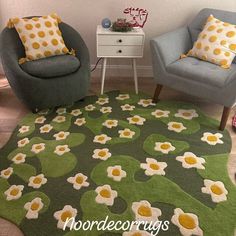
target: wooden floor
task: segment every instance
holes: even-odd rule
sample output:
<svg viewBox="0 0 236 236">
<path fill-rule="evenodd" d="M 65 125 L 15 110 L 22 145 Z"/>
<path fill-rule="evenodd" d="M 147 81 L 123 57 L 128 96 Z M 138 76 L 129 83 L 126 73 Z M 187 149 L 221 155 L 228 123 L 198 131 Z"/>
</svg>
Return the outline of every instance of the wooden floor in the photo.
<svg viewBox="0 0 236 236">
<path fill-rule="evenodd" d="M 3 78 L 0 77 L 0 148 L 3 147 L 10 137 L 12 132 L 16 126 L 19 120 L 29 111 L 15 96 L 10 88 L 11 87 L 7 87 L 1 88 L 2 86 L 7 85 L 7 81 Z M 222 106 L 216 105 L 194 97 L 181 93 L 172 90 L 167 88 L 163 88 L 160 98 L 165 100 L 184 101 L 190 102 L 194 104 L 199 106 L 204 112 L 210 116 L 220 120 L 221 115 L 222 111 Z M 230 117 L 227 124 L 227 128 L 231 135 L 233 142 L 233 146 L 230 157 L 228 163 L 228 172 L 231 179 L 234 184 L 236 184 L 234 176 L 236 172 L 236 133 L 232 129 L 231 125 L 232 117 L 236 112 L 236 107 L 231 112 Z M 133 78 L 117 78 L 107 77 L 105 85 L 105 91 L 113 90 L 130 91 L 134 91 Z M 0 218 L 0 236 L 22 236 L 22 233 L 15 225 Z M 139 78 L 139 90 L 153 96 L 155 84 L 151 78 Z M 97 78 L 92 78 L 91 84 L 91 88 L 88 94 L 99 94 L 100 86 L 100 80 Z"/>
</svg>

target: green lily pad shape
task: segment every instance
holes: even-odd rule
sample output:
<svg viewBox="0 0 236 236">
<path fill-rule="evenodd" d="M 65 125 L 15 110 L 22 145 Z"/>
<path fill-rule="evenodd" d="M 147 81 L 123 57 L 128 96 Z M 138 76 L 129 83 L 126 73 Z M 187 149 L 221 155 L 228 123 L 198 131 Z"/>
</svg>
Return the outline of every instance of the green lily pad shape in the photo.
<svg viewBox="0 0 236 236">
<path fill-rule="evenodd" d="M 179 153 L 188 149 L 189 149 L 189 145 L 188 143 L 184 141 L 180 141 L 168 138 L 162 135 L 156 134 L 151 134 L 144 142 L 143 147 L 145 151 L 149 154 L 153 156 L 170 155 L 175 155 Z"/>
</svg>

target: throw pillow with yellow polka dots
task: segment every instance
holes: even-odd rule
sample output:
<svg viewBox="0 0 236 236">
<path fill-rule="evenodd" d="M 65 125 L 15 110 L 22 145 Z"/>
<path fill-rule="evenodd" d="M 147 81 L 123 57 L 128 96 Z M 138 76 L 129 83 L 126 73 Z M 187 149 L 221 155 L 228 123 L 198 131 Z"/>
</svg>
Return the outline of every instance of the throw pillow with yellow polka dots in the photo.
<svg viewBox="0 0 236 236">
<path fill-rule="evenodd" d="M 62 39 L 62 34 L 57 24 L 61 22 L 59 17 L 55 14 L 51 14 L 51 15 L 39 17 L 34 17 L 30 19 L 25 18 L 19 19 L 21 18 L 16 18 L 10 19 L 8 23 L 8 27 L 11 28 L 15 27 L 16 31 L 17 31 L 22 42 L 25 48 L 26 58 L 22 58 L 18 61 L 21 64 L 27 61 L 35 60 L 56 55 L 66 54 L 70 53 L 64 42 L 63 37 Z"/>
<path fill-rule="evenodd" d="M 236 25 L 231 24 L 217 19 L 211 14 L 208 18 L 206 23 L 202 31 L 199 35 L 197 40 L 194 44 L 193 48 L 188 52 L 187 56 L 192 56 L 221 66 L 224 68 L 229 68 L 235 56 L 236 52 Z"/>
</svg>

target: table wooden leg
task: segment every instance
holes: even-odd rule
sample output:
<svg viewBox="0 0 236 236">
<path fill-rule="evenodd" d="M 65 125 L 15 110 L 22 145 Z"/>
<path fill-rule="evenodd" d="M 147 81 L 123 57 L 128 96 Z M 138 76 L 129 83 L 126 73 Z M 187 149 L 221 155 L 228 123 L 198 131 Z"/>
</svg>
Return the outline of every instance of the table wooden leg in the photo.
<svg viewBox="0 0 236 236">
<path fill-rule="evenodd" d="M 135 57 L 132 61 L 134 75 L 134 79 L 135 89 L 136 94 L 138 94 L 138 85 L 137 70 L 136 64 L 136 60 Z"/>
<path fill-rule="evenodd" d="M 102 70 L 102 74 L 101 87 L 101 96 L 104 92 L 104 86 L 105 78 L 106 70 L 107 58 L 103 58 Z"/>
</svg>

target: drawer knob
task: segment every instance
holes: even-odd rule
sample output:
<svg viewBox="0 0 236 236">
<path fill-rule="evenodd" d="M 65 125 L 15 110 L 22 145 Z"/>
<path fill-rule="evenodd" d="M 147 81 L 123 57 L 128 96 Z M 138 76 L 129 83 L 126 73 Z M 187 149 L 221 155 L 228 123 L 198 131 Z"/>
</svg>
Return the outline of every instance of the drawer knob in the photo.
<svg viewBox="0 0 236 236">
<path fill-rule="evenodd" d="M 121 43 L 122 43 L 122 39 L 119 39 L 118 42 Z"/>
<path fill-rule="evenodd" d="M 118 53 L 122 53 L 122 50 L 118 50 Z"/>
</svg>

